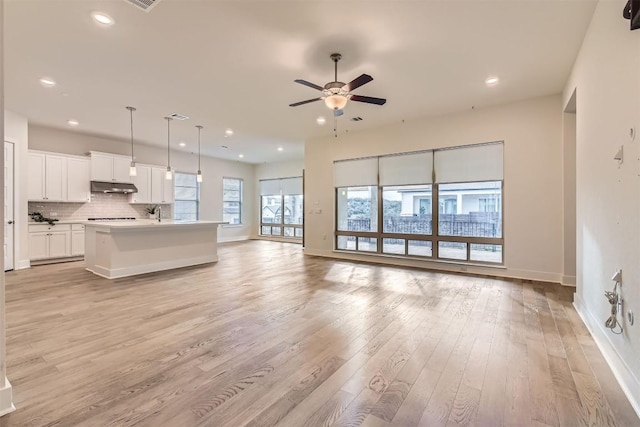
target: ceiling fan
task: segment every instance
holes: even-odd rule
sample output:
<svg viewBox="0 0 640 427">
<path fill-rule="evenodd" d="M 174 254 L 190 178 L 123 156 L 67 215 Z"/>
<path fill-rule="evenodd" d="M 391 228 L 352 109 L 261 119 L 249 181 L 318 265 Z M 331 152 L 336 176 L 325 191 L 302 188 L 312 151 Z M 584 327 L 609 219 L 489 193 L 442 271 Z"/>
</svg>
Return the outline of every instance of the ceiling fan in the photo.
<svg viewBox="0 0 640 427">
<path fill-rule="evenodd" d="M 295 80 L 295 82 L 312 88 L 322 92 L 322 96 L 315 98 L 291 104 L 288 106 L 293 107 L 321 100 L 324 100 L 326 106 L 334 111 L 334 116 L 339 116 L 343 114 L 342 110 L 346 105 L 348 100 L 379 105 L 384 105 L 387 99 L 356 95 L 350 92 L 374 79 L 369 74 L 363 74 L 346 84 L 337 80 L 337 64 L 343 56 L 338 53 L 334 53 L 329 56 L 334 63 L 334 76 L 335 80 L 326 84 L 322 87 L 313 83 L 300 79 Z"/>
</svg>

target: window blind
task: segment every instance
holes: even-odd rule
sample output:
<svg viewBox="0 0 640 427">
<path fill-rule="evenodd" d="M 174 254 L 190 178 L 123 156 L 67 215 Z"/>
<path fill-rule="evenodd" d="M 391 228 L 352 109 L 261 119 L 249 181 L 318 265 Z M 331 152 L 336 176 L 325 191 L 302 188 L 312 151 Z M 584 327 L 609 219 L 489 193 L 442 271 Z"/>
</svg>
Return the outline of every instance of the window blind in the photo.
<svg viewBox="0 0 640 427">
<path fill-rule="evenodd" d="M 493 143 L 487 144 L 454 148 L 450 149 L 437 150 L 434 154 L 434 160 L 436 176 L 436 182 L 441 183 L 447 183 L 503 180 L 503 143 Z"/>
<path fill-rule="evenodd" d="M 281 187 L 282 195 L 294 195 L 303 194 L 302 177 L 295 177 L 291 178 L 285 178 L 281 179 Z"/>
<path fill-rule="evenodd" d="M 421 152 L 379 157 L 379 172 L 380 186 L 412 185 L 415 184 L 432 184 L 433 152 L 428 152 Z"/>
<path fill-rule="evenodd" d="M 334 187 L 349 187 L 377 185 L 378 177 L 378 157 L 357 159 L 352 160 L 338 161 L 334 162 Z"/>
<path fill-rule="evenodd" d="M 273 195 L 280 195 L 281 186 L 280 179 L 271 179 L 267 180 L 260 180 L 260 196 Z"/>
</svg>

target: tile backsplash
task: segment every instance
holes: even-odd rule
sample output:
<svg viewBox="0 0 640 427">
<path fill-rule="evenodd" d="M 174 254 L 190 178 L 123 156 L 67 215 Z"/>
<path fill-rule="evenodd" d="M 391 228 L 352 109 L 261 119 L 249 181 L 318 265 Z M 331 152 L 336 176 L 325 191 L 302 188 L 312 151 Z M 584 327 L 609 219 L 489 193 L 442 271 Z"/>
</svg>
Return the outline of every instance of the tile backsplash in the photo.
<svg viewBox="0 0 640 427">
<path fill-rule="evenodd" d="M 46 217 L 56 218 L 60 220 L 85 220 L 92 217 L 124 217 L 147 218 L 146 207 L 152 205 L 140 204 L 129 204 L 127 195 L 123 194 L 111 193 L 107 194 L 101 193 L 91 193 L 91 203 L 66 203 L 44 202 L 28 202 L 28 212 L 40 212 Z M 168 218 L 172 217 L 171 206 L 173 205 L 167 204 L 162 205 L 162 213 L 163 217 Z"/>
</svg>

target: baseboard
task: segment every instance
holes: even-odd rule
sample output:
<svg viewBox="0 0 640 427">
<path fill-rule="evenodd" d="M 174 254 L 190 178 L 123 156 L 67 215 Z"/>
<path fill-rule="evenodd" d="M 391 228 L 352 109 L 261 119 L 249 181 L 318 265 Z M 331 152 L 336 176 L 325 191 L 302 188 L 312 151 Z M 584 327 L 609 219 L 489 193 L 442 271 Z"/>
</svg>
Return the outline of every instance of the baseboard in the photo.
<svg viewBox="0 0 640 427">
<path fill-rule="evenodd" d="M 598 321 L 587 308 L 580 296 L 576 293 L 574 296 L 574 307 L 591 334 L 597 346 L 601 352 L 630 403 L 638 416 L 640 417 L 640 383 L 631 370 L 620 355 L 611 341 L 602 325 L 604 320 Z"/>
<path fill-rule="evenodd" d="M 217 242 L 220 243 L 224 243 L 240 241 L 248 240 L 250 239 L 248 235 L 244 236 L 238 236 L 222 237 L 218 236 L 218 238 Z"/>
<path fill-rule="evenodd" d="M 489 276 L 493 277 L 532 280 L 544 282 L 557 283 L 561 282 L 561 274 L 524 270 L 510 269 L 503 266 L 482 266 L 457 262 L 420 260 L 381 255 L 370 255 L 364 254 L 332 251 L 304 248 L 304 255 L 318 256 L 338 259 L 397 266 L 409 267 L 448 272 L 463 273 Z"/>
<path fill-rule="evenodd" d="M 26 259 L 28 260 L 21 260 L 17 261 L 14 269 L 16 270 L 27 269 L 31 267 L 30 260 Z"/>
<path fill-rule="evenodd" d="M 110 268 L 98 265 L 93 265 L 85 269 L 99 276 L 109 279 L 113 279 L 137 275 L 186 267 L 217 262 L 218 258 L 217 254 L 208 254 L 195 257 L 172 260 L 155 263 L 130 266 L 119 268 Z"/>
<path fill-rule="evenodd" d="M 302 244 L 302 238 L 292 238 L 278 237 L 274 237 L 258 236 L 251 239 L 252 240 L 259 240 L 272 241 L 285 243 Z"/>
<path fill-rule="evenodd" d="M 4 382 L 4 387 L 0 388 L 0 417 L 14 411 L 16 409 L 12 401 L 12 387 L 9 381 L 5 377 Z"/>
<path fill-rule="evenodd" d="M 576 276 L 571 276 L 563 275 L 562 277 L 561 284 L 564 286 L 572 287 L 576 287 Z"/>
</svg>

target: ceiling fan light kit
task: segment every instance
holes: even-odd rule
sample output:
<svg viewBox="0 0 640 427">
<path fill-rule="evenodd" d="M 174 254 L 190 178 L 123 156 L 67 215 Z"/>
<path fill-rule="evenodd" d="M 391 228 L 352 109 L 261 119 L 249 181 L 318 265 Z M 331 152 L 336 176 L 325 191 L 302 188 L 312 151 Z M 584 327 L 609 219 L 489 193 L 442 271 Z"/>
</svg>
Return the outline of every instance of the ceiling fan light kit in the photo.
<svg viewBox="0 0 640 427">
<path fill-rule="evenodd" d="M 321 100 L 324 100 L 326 106 L 333 111 L 335 117 L 342 115 L 342 110 L 346 105 L 349 100 L 379 105 L 384 105 L 387 99 L 355 95 L 350 92 L 374 79 L 368 74 L 363 74 L 346 84 L 337 80 L 337 65 L 342 57 L 340 53 L 334 53 L 329 56 L 334 63 L 334 81 L 328 83 L 323 87 L 299 78 L 294 82 L 304 85 L 322 92 L 323 96 L 291 104 L 288 106 L 294 107 Z"/>
</svg>

